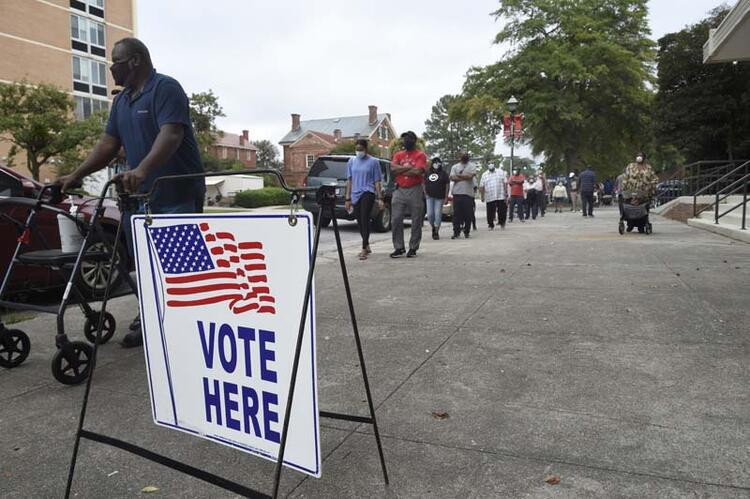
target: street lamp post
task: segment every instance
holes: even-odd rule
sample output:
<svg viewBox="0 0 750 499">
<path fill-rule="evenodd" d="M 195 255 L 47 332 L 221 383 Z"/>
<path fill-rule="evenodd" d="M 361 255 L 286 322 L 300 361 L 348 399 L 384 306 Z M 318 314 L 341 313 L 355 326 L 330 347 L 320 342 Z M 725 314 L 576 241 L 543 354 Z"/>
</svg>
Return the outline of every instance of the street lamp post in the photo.
<svg viewBox="0 0 750 499">
<path fill-rule="evenodd" d="M 510 174 L 513 175 L 514 161 L 514 152 L 515 130 L 515 116 L 514 114 L 518 106 L 518 100 L 513 96 L 511 96 L 507 103 L 508 108 L 511 114 L 511 141 L 510 164 Z"/>
</svg>

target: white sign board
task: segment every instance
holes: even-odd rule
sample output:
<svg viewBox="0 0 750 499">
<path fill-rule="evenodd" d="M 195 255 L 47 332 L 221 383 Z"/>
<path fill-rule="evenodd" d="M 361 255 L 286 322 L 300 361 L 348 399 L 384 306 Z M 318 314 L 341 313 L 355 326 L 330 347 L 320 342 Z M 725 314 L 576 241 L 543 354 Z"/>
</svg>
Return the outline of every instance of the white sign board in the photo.
<svg viewBox="0 0 750 499">
<path fill-rule="evenodd" d="M 309 215 L 299 215 L 297 226 L 289 226 L 287 214 L 155 215 L 149 227 L 143 215 L 131 217 L 146 360 L 154 421 L 158 424 L 205 438 L 272 460 L 277 459 L 312 248 L 312 224 Z M 316 376 L 314 300 L 311 295 L 284 457 L 284 465 L 319 478 L 321 471 Z"/>
</svg>

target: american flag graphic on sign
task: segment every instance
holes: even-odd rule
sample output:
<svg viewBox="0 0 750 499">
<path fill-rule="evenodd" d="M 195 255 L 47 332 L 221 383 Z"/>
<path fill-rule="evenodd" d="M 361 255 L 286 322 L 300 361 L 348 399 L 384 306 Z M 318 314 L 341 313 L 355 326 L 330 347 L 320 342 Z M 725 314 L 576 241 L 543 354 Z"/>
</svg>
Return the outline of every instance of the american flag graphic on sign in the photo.
<svg viewBox="0 0 750 499">
<path fill-rule="evenodd" d="M 166 295 L 166 307 L 192 307 L 227 302 L 229 309 L 236 314 L 248 312 L 276 314 L 275 299 L 271 294 L 266 273 L 267 269 L 262 242 L 237 242 L 231 232 L 212 232 L 207 223 L 173 225 L 165 227 L 149 228 L 148 232 L 164 275 L 164 291 Z"/>
</svg>

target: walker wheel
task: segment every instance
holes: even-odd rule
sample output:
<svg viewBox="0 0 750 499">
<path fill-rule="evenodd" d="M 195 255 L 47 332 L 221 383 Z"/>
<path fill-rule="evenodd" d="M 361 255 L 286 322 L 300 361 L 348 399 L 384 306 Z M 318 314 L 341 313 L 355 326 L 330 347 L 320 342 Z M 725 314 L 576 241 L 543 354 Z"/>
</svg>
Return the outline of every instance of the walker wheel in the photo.
<svg viewBox="0 0 750 499">
<path fill-rule="evenodd" d="M 87 343 L 80 341 L 73 341 L 65 344 L 58 350 L 53 357 L 51 367 L 54 378 L 62 384 L 73 385 L 83 382 L 90 375 L 93 352 L 93 348 Z"/>
<path fill-rule="evenodd" d="M 92 343 L 92 344 L 96 342 L 97 331 L 101 312 L 95 312 L 88 317 L 87 316 L 84 326 L 84 334 L 88 341 Z M 99 343 L 100 345 L 108 342 L 114 334 L 116 329 L 116 322 L 113 316 L 108 312 L 104 312 L 103 328 Z"/>
<path fill-rule="evenodd" d="M 30 340 L 27 334 L 20 330 L 14 329 L 10 329 L 0 333 L 0 367 L 9 368 L 13 368 L 23 363 L 30 353 Z"/>
<path fill-rule="evenodd" d="M 618 231 L 620 235 L 623 235 L 625 231 L 625 226 L 623 222 L 620 222 L 618 225 Z"/>
</svg>

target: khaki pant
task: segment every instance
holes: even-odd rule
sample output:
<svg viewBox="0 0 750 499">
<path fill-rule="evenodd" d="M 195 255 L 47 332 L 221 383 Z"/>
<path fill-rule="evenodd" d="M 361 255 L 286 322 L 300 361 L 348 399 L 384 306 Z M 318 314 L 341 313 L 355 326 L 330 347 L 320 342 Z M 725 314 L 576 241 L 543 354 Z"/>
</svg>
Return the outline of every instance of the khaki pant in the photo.
<svg viewBox="0 0 750 499">
<path fill-rule="evenodd" d="M 418 250 L 420 245 L 422 233 L 422 227 L 424 216 L 424 206 L 423 187 L 421 184 L 416 186 L 405 188 L 399 187 L 393 194 L 391 203 L 392 221 L 392 237 L 394 249 L 405 249 L 404 236 L 404 227 L 403 222 L 407 209 L 411 218 L 411 234 L 409 244 L 409 249 L 414 250 Z"/>
<path fill-rule="evenodd" d="M 571 210 L 574 211 L 578 211 L 580 208 L 580 196 L 579 192 L 573 192 L 572 190 L 570 194 L 571 198 Z"/>
</svg>

